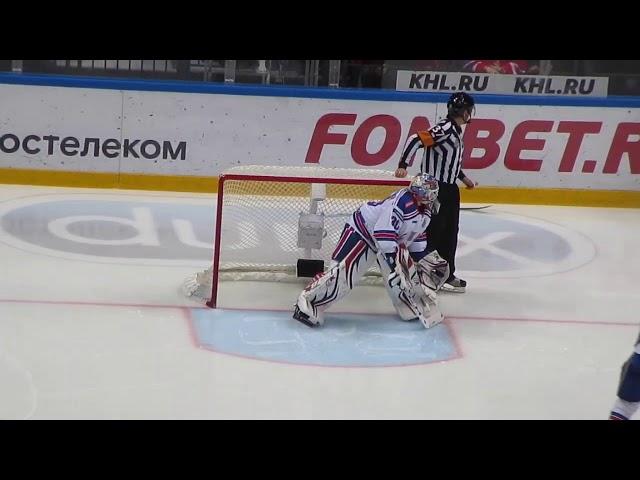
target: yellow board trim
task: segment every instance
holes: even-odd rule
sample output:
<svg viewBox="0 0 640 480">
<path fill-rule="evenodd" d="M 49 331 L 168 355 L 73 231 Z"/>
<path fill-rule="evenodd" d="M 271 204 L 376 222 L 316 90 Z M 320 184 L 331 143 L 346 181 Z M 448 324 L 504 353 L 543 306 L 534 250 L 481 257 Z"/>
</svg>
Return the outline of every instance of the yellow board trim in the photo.
<svg viewBox="0 0 640 480">
<path fill-rule="evenodd" d="M 46 186 L 91 188 L 114 188 L 140 190 L 151 190 L 185 192 L 217 193 L 218 177 L 149 175 L 145 174 L 129 174 L 86 172 L 52 171 L 19 169 L 0 169 L 0 184 L 12 184 Z"/>
<path fill-rule="evenodd" d="M 619 208 L 640 208 L 640 191 L 605 190 L 569 189 L 552 189 L 530 188 L 477 187 L 470 191 L 461 186 L 461 202 L 468 203 L 499 204 L 555 205 L 560 206 L 585 206 Z"/>
<path fill-rule="evenodd" d="M 5 184 L 91 188 L 116 188 L 123 189 L 207 193 L 217 193 L 218 177 L 153 175 L 141 174 L 124 174 L 85 172 L 73 172 L 19 169 L 0 169 L 0 183 Z M 640 191 L 564 189 L 481 187 L 471 190 L 461 187 L 461 199 L 462 203 L 554 205 L 606 207 L 623 208 L 640 208 Z"/>
</svg>

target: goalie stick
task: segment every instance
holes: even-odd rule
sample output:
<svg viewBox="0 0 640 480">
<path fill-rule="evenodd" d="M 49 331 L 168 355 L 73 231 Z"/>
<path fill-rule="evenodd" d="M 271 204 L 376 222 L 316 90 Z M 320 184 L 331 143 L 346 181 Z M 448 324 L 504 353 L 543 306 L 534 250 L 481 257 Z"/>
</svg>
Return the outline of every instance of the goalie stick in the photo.
<svg viewBox="0 0 640 480">
<path fill-rule="evenodd" d="M 473 207 L 460 207 L 460 210 L 467 210 L 472 211 L 483 210 L 493 206 L 494 205 L 483 205 L 485 206 Z"/>
</svg>

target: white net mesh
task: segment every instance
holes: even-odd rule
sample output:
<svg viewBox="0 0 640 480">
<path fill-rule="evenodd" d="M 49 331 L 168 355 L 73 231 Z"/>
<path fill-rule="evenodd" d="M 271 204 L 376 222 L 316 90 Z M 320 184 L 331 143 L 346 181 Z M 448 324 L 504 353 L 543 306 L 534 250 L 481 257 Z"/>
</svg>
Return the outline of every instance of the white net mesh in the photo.
<svg viewBox="0 0 640 480">
<path fill-rule="evenodd" d="M 390 171 L 310 167 L 242 166 L 226 171 L 224 177 L 220 231 L 219 280 L 253 280 L 309 282 L 308 278 L 296 278 L 296 264 L 298 259 L 321 259 L 328 265 L 346 220 L 363 202 L 383 199 L 399 188 L 408 185 L 408 180 L 396 179 Z M 324 218 L 324 230 L 320 249 L 300 248 L 298 244 L 298 225 L 300 213 L 318 213 Z M 212 268 L 191 277 L 184 285 L 186 294 L 202 298 L 201 293 L 211 286 Z M 368 275 L 374 277 L 379 274 L 373 268 Z M 377 283 L 377 280 L 365 280 L 364 283 Z"/>
<path fill-rule="evenodd" d="M 397 179 L 392 172 L 387 170 L 365 169 L 330 168 L 310 166 L 273 166 L 251 165 L 242 165 L 228 169 L 222 174 L 225 176 L 248 175 L 267 178 L 268 177 L 285 177 L 289 179 L 300 179 L 321 178 L 329 180 L 336 180 L 340 179 L 349 180 L 355 180 L 354 184 L 361 180 L 367 180 L 378 181 L 382 184 L 392 182 L 400 187 L 408 184 L 409 180 Z M 286 182 L 289 180 L 282 180 Z"/>
</svg>

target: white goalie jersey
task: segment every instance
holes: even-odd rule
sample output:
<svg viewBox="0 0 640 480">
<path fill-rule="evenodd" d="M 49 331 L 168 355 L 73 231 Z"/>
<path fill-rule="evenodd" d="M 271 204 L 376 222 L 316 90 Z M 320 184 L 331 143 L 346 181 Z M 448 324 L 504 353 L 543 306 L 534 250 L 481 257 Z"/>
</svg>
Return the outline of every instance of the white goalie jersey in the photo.
<svg viewBox="0 0 640 480">
<path fill-rule="evenodd" d="M 379 245 L 381 253 L 386 254 L 394 253 L 399 245 L 406 247 L 414 259 L 418 260 L 424 256 L 427 245 L 425 230 L 431 220 L 431 213 L 430 209 L 424 210 L 416 204 L 413 194 L 407 188 L 398 191 L 381 201 L 364 204 L 353 214 L 348 223 L 369 243 L 370 248 L 377 252 L 376 244 Z"/>
</svg>

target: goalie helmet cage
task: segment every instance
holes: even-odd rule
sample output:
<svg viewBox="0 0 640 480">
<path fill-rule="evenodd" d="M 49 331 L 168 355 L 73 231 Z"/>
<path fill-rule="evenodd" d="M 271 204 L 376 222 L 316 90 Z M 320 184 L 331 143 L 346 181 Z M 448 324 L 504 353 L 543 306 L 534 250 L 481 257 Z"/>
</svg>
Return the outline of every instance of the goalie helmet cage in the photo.
<svg viewBox="0 0 640 480">
<path fill-rule="evenodd" d="M 220 175 L 218 185 L 214 239 L 214 251 L 211 276 L 206 280 L 211 282 L 210 299 L 205 303 L 214 309 L 219 305 L 218 292 L 221 278 L 230 272 L 240 272 L 244 275 L 253 275 L 242 279 L 269 280 L 280 271 L 290 276 L 295 272 L 296 261 L 303 258 L 324 260 L 327 265 L 346 220 L 359 206 L 368 201 L 382 200 L 396 190 L 408 186 L 409 179 L 394 178 L 393 172 L 380 170 L 315 167 L 265 166 L 246 165 L 232 168 Z M 300 238 L 303 218 L 318 214 L 327 225 L 323 225 L 323 244 L 321 250 L 315 245 L 311 248 Z M 239 258 L 248 245 L 257 252 L 258 258 Z M 235 243 L 231 245 L 227 244 L 232 229 L 236 234 Z M 261 236 L 258 229 L 281 229 Z M 292 233 L 297 230 L 298 234 L 297 242 Z M 232 276 L 225 278 L 241 279 Z"/>
</svg>

